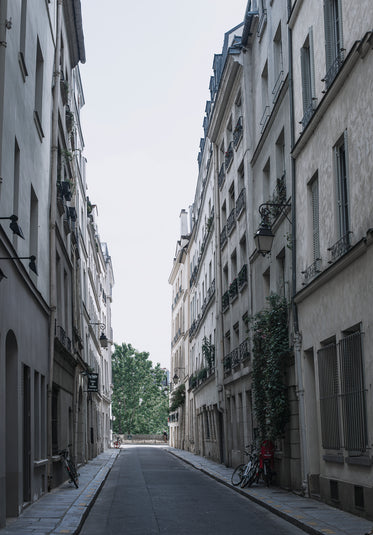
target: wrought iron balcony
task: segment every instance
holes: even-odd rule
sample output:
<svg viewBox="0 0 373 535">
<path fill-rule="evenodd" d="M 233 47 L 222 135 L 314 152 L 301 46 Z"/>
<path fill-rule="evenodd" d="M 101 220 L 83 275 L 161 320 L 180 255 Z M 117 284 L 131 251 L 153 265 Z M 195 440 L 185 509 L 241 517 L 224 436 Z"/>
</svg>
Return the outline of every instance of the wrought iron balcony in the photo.
<svg viewBox="0 0 373 535">
<path fill-rule="evenodd" d="M 225 356 L 223 362 L 224 372 L 227 376 L 230 372 L 231 374 L 232 367 L 231 354 L 227 354 L 229 355 Z"/>
<path fill-rule="evenodd" d="M 60 325 L 56 325 L 55 334 L 56 337 L 65 349 L 71 353 L 72 346 L 70 338 L 67 336 L 65 330 Z"/>
<path fill-rule="evenodd" d="M 247 264 L 244 264 L 240 271 L 238 275 L 238 287 L 240 291 L 244 288 L 243 287 L 247 284 Z"/>
<path fill-rule="evenodd" d="M 243 132 L 243 120 L 242 115 L 238 120 L 238 121 L 233 132 L 233 145 L 236 150 L 242 138 Z"/>
<path fill-rule="evenodd" d="M 222 308 L 223 312 L 227 310 L 229 307 L 229 290 L 222 295 Z"/>
<path fill-rule="evenodd" d="M 304 112 L 304 115 L 301 122 L 303 128 L 304 130 L 311 119 L 314 113 L 314 104 L 313 100 L 312 100 Z"/>
<path fill-rule="evenodd" d="M 238 280 L 236 277 L 232 282 L 229 287 L 229 299 L 231 303 L 232 303 L 237 296 L 238 294 Z"/>
<path fill-rule="evenodd" d="M 250 358 L 249 348 L 248 344 L 248 340 L 246 339 L 240 344 L 239 349 L 240 360 L 243 361 L 249 358 Z"/>
<path fill-rule="evenodd" d="M 329 250 L 331 254 L 331 258 L 329 262 L 329 263 L 333 263 L 334 262 L 344 254 L 351 248 L 350 237 L 351 231 L 348 231 L 345 235 L 340 238 L 334 245 L 327 249 Z"/>
<path fill-rule="evenodd" d="M 221 189 L 224 183 L 225 179 L 225 163 L 222 163 L 218 176 L 218 184 L 220 189 Z"/>
<path fill-rule="evenodd" d="M 317 258 L 312 264 L 303 271 L 301 272 L 304 276 L 304 280 L 303 285 L 307 285 L 317 274 L 321 272 L 321 258 Z"/>
<path fill-rule="evenodd" d="M 240 365 L 240 359 L 239 348 L 236 348 L 230 353 L 231 359 L 232 368 L 234 368 Z"/>
<path fill-rule="evenodd" d="M 273 103 L 275 103 L 277 99 L 283 85 L 283 71 L 280 71 L 280 72 L 275 83 L 274 87 L 272 91 L 273 99 Z"/>
<path fill-rule="evenodd" d="M 244 209 L 246 205 L 245 188 L 243 188 L 240 193 L 237 199 L 236 204 L 236 218 L 238 218 Z"/>
<path fill-rule="evenodd" d="M 231 141 L 226 152 L 225 153 L 225 169 L 227 172 L 233 160 L 234 154 L 233 146 L 233 142 Z"/>
<path fill-rule="evenodd" d="M 260 132 L 263 133 L 269 119 L 270 115 L 270 106 L 266 105 L 264 109 L 260 122 L 260 126 L 261 128 Z"/>
<path fill-rule="evenodd" d="M 343 50 L 341 50 L 336 56 L 332 64 L 331 65 L 322 81 L 325 82 L 326 90 L 328 90 L 338 73 L 342 66 L 344 59 Z"/>
<path fill-rule="evenodd" d="M 235 208 L 233 208 L 227 220 L 226 228 L 227 232 L 228 237 L 236 226 Z"/>
</svg>

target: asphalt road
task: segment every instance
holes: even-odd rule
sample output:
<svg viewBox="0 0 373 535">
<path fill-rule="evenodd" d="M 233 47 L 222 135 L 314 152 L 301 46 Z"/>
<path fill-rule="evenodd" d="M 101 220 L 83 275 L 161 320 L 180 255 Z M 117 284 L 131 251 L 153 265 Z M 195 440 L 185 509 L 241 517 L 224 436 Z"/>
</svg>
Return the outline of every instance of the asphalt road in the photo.
<svg viewBox="0 0 373 535">
<path fill-rule="evenodd" d="M 121 451 L 103 488 L 100 493 L 81 530 L 80 535 L 116 535 L 127 534 L 148 535 L 152 534 L 227 535 L 304 535 L 304 532 L 192 467 L 158 447 L 132 447 Z"/>
</svg>

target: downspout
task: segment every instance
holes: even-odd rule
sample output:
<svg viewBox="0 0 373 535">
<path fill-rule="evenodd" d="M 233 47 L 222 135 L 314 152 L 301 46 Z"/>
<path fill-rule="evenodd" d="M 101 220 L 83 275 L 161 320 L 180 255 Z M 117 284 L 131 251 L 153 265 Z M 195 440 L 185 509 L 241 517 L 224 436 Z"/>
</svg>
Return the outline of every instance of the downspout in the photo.
<svg viewBox="0 0 373 535">
<path fill-rule="evenodd" d="M 51 193 L 50 198 L 50 217 L 49 240 L 50 254 L 49 265 L 50 269 L 49 273 L 50 279 L 50 316 L 49 339 L 49 375 L 47 395 L 47 421 L 48 485 L 48 490 L 51 490 L 52 478 L 52 457 L 53 453 L 52 446 L 52 406 L 54 355 L 54 345 L 57 302 L 56 281 L 56 236 L 55 232 L 56 222 L 56 213 L 57 191 L 56 185 L 58 168 L 58 119 L 60 95 L 60 64 L 61 42 L 62 14 L 62 8 L 63 0 L 57 0 L 57 10 L 56 39 L 54 65 L 54 82 L 52 120 L 51 159 L 50 184 Z"/>
<path fill-rule="evenodd" d="M 297 394 L 299 406 L 299 422 L 300 442 L 302 493 L 305 496 L 309 496 L 308 476 L 309 472 L 309 463 L 307 447 L 307 437 L 306 432 L 305 411 L 304 388 L 301 359 L 302 355 L 301 351 L 302 345 L 301 335 L 299 331 L 298 314 L 297 307 L 295 302 L 296 288 L 296 275 L 297 271 L 296 258 L 296 164 L 295 159 L 291 156 L 291 177 L 292 199 L 292 212 L 291 216 L 292 222 L 292 309 L 294 336 L 294 353 L 296 369 L 297 387 Z M 289 75 L 289 96 L 290 118 L 291 153 L 295 143 L 294 111 L 293 71 L 292 31 L 288 24 Z M 291 10 L 291 0 L 288 0 L 288 18 L 290 18 Z"/>
<path fill-rule="evenodd" d="M 217 410 L 222 416 L 224 426 L 224 410 L 225 404 L 222 406 L 221 400 L 225 398 L 224 380 L 224 373 L 220 365 L 224 360 L 224 331 L 222 307 L 222 275 L 221 260 L 220 237 L 220 207 L 218 177 L 218 146 L 213 142 L 214 187 L 215 237 L 216 265 L 216 273 L 215 277 L 216 283 L 216 302 L 217 324 L 218 328 L 217 333 L 219 348 L 215 355 L 216 379 L 215 377 L 218 396 L 217 405 Z M 221 436 L 224 430 L 220 428 L 219 445 L 223 451 L 221 451 L 221 461 L 224 463 L 227 449 L 226 435 Z M 220 380 L 220 373 L 223 374 Z"/>
</svg>

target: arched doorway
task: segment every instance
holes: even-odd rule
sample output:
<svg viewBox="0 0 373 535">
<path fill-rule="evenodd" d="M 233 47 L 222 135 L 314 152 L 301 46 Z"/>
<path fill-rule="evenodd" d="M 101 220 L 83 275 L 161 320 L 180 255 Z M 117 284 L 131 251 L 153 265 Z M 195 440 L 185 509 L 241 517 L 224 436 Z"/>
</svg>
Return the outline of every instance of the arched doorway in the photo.
<svg viewBox="0 0 373 535">
<path fill-rule="evenodd" d="M 6 516 L 11 517 L 18 516 L 19 512 L 19 474 L 18 451 L 19 442 L 18 407 L 18 345 L 13 331 L 9 331 L 6 338 L 5 351 L 5 371 L 6 379 L 5 386 L 6 416 L 6 447 L 5 451 L 6 457 L 5 461 L 6 469 Z"/>
</svg>

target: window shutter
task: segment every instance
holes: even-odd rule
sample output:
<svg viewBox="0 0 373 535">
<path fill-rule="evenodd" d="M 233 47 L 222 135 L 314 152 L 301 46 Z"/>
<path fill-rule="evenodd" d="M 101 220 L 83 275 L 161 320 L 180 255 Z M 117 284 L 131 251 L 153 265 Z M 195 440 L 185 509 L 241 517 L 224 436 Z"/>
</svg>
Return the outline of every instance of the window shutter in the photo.
<svg viewBox="0 0 373 535">
<path fill-rule="evenodd" d="M 305 113 L 307 109 L 309 104 L 308 89 L 308 57 L 307 59 L 308 52 L 307 48 L 303 47 L 301 49 L 301 64 L 302 86 L 302 91 L 303 109 L 303 113 Z"/>
<path fill-rule="evenodd" d="M 325 41 L 326 73 L 332 65 L 334 61 L 333 33 L 333 15 L 331 1 L 329 0 L 324 0 L 324 19 L 325 37 Z"/>
<path fill-rule="evenodd" d="M 310 78 L 311 98 L 314 98 L 316 96 L 315 75 L 314 53 L 313 27 L 309 27 L 309 50 L 310 72 Z M 313 108 L 314 106 L 315 101 L 313 99 Z"/>
<path fill-rule="evenodd" d="M 315 262 L 320 256 L 319 228 L 319 189 L 318 178 L 316 177 L 313 181 L 311 187 L 312 200 L 313 236 L 313 258 Z"/>
</svg>

